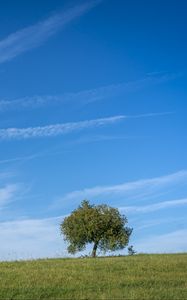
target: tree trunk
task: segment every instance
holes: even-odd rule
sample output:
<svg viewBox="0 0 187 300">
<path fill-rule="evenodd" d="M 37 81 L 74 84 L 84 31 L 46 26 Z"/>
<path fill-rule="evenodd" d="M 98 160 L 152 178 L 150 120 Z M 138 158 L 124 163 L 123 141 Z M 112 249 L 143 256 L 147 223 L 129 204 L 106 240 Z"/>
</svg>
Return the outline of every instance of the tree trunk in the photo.
<svg viewBox="0 0 187 300">
<path fill-rule="evenodd" d="M 92 257 L 96 258 L 94 257 L 96 257 L 96 253 L 98 245 L 98 242 L 95 242 L 93 248 L 92 253 Z"/>
</svg>

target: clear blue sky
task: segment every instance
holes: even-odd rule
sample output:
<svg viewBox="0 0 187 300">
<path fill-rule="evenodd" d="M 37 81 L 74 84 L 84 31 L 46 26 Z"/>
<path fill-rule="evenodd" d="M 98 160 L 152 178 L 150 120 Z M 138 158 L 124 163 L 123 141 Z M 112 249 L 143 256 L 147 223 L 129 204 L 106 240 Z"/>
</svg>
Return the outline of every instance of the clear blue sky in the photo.
<svg viewBox="0 0 187 300">
<path fill-rule="evenodd" d="M 1 242 L 0 259 L 30 258 L 63 255 L 67 255 L 63 240 L 59 233 L 59 224 L 63 217 L 71 212 L 85 197 L 95 204 L 104 203 L 117 207 L 128 217 L 129 223 L 134 229 L 131 242 L 138 252 L 178 252 L 187 251 L 187 223 L 186 219 L 187 207 L 187 118 L 187 41 L 186 37 L 187 25 L 187 2 L 182 0 L 133 0 L 69 1 L 55 0 L 39 1 L 7 0 L 0 3 L 0 190 L 0 238 Z"/>
</svg>

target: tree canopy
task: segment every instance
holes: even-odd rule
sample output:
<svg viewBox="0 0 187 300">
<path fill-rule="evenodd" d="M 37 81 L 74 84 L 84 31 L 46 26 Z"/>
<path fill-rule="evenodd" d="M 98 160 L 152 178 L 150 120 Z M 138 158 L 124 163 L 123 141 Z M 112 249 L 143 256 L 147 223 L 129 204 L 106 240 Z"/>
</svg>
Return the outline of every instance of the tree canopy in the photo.
<svg viewBox="0 0 187 300">
<path fill-rule="evenodd" d="M 75 210 L 67 217 L 63 221 L 60 226 L 61 232 L 68 243 L 68 252 L 72 254 L 84 250 L 87 244 L 93 244 L 92 256 L 95 257 L 97 249 L 105 252 L 109 250 L 109 251 L 113 251 L 122 249 L 128 244 L 130 236 L 132 232 L 132 228 L 126 227 L 127 222 L 128 224 L 127 218 L 123 215 L 121 215 L 118 209 L 108 206 L 104 204 L 95 206 L 90 204 L 88 200 L 84 200 L 79 207 Z"/>
</svg>

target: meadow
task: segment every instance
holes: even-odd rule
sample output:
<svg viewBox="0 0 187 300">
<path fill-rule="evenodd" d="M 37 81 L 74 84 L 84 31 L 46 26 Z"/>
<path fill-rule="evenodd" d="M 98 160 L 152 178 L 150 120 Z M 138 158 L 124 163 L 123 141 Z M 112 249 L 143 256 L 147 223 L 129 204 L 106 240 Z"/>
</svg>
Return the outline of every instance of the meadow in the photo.
<svg viewBox="0 0 187 300">
<path fill-rule="evenodd" d="M 91 258 L 81 258 L 49 259 L 28 261 L 0 262 L 0 299 L 165 299 L 170 300 L 187 299 L 187 254 L 171 254 L 149 255 L 140 254 L 133 256 L 105 257 Z"/>
</svg>

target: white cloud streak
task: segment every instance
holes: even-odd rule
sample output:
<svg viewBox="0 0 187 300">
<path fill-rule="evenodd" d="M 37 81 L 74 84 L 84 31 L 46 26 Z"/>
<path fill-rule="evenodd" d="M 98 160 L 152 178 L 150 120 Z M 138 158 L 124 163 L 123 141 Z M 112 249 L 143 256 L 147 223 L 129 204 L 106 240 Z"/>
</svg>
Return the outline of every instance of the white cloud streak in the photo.
<svg viewBox="0 0 187 300">
<path fill-rule="evenodd" d="M 155 75 L 147 76 L 142 79 L 137 80 L 128 82 L 124 82 L 119 84 L 113 84 L 106 86 L 102 86 L 98 88 L 72 93 L 65 93 L 61 95 L 43 95 L 45 96 L 37 95 L 29 97 L 28 96 L 16 99 L 10 100 L 4 99 L 0 100 L 0 112 L 2 112 L 16 109 L 16 110 L 20 109 L 24 110 L 24 109 L 44 107 L 46 106 L 70 103 L 86 104 L 105 99 L 122 95 L 127 92 L 133 92 L 152 85 L 159 84 L 178 78 L 179 74 L 171 74 L 165 73 L 167 74 L 160 74 L 156 76 Z"/>
<path fill-rule="evenodd" d="M 11 60 L 17 56 L 25 52 L 37 47 L 41 45 L 60 30 L 77 18 L 83 15 L 88 11 L 101 2 L 102 1 L 87 1 L 86 3 L 80 4 L 62 12 L 54 15 L 43 21 L 38 22 L 38 23 L 33 25 L 17 31 L 11 34 L 4 39 L 0 41 L 0 64 Z"/>
<path fill-rule="evenodd" d="M 9 163 L 21 161 L 28 160 L 33 158 L 33 156 L 26 156 L 28 157 L 24 156 L 26 157 L 19 157 L 7 159 L 0 160 L 0 164 L 4 164 Z"/>
<path fill-rule="evenodd" d="M 49 137 L 67 134 L 76 131 L 91 128 L 99 127 L 115 123 L 125 118 L 125 116 L 113 116 L 115 117 L 111 117 L 98 119 L 82 121 L 78 122 L 66 123 L 51 125 L 35 127 L 23 128 L 16 128 L 0 129 L 0 139 L 25 139 L 34 138 L 45 137 Z"/>
<path fill-rule="evenodd" d="M 160 203 L 155 203 L 150 205 L 140 206 L 135 206 L 119 207 L 120 211 L 123 211 L 129 213 L 145 213 L 154 212 L 163 209 L 174 207 L 187 206 L 187 198 L 183 199 L 167 201 L 159 202 Z"/>
<path fill-rule="evenodd" d="M 115 199 L 116 202 L 118 198 L 120 199 L 125 198 L 124 200 L 129 198 L 130 199 L 136 198 L 144 200 L 145 197 L 155 193 L 159 191 L 175 184 L 185 183 L 187 179 L 187 170 L 181 171 L 164 176 L 148 179 L 139 180 L 125 183 L 117 185 L 107 186 L 98 186 L 91 188 L 86 188 L 81 190 L 77 190 L 69 193 L 65 195 L 60 199 L 56 202 L 55 206 L 59 206 L 65 203 L 71 203 L 73 202 L 78 203 L 84 199 Z"/>
<path fill-rule="evenodd" d="M 7 184 L 7 185 L 1 188 L 0 189 L 0 211 L 3 208 L 13 200 L 19 188 L 18 185 L 14 184 Z"/>
<path fill-rule="evenodd" d="M 139 236 L 138 231 L 142 231 L 143 230 L 145 234 L 145 230 L 148 229 L 155 227 L 159 227 L 164 228 L 163 224 L 177 224 L 177 226 L 182 223 L 183 225 L 186 221 L 186 218 L 182 217 L 178 217 L 165 215 L 164 217 L 150 218 L 138 218 L 139 214 L 136 219 L 131 222 L 133 223 L 132 225 L 136 232 L 136 235 Z M 141 234 L 142 236 L 142 233 Z"/>
<path fill-rule="evenodd" d="M 139 119 L 144 118 L 164 116 L 170 114 L 172 114 L 172 112 L 165 112 L 161 113 L 151 113 L 132 116 L 123 115 L 115 116 L 104 118 L 89 120 L 77 122 L 65 123 L 48 125 L 46 126 L 31 127 L 25 128 L 12 128 L 0 129 L 0 139 L 24 139 L 44 137 L 49 137 L 67 134 L 76 131 L 91 128 L 99 127 L 115 123 L 122 120 L 127 119 Z"/>
</svg>

